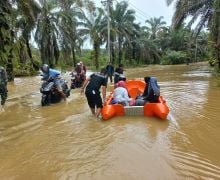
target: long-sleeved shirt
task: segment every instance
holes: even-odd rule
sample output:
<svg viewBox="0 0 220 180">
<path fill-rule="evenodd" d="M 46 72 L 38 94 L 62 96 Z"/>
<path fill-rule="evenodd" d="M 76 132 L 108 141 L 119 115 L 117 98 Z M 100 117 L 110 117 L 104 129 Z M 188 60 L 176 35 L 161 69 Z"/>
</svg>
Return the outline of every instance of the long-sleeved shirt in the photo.
<svg viewBox="0 0 220 180">
<path fill-rule="evenodd" d="M 130 100 L 131 100 L 128 95 L 128 93 L 126 89 L 122 87 L 118 87 L 114 90 L 113 99 L 119 102 L 122 102 L 126 104 L 124 105 L 128 105 Z"/>
<path fill-rule="evenodd" d="M 46 74 L 46 73 L 43 74 L 43 78 L 46 80 L 49 80 L 50 78 L 54 79 L 57 78 L 60 74 L 60 72 L 56 70 L 52 69 L 49 69 L 49 73 Z"/>
</svg>

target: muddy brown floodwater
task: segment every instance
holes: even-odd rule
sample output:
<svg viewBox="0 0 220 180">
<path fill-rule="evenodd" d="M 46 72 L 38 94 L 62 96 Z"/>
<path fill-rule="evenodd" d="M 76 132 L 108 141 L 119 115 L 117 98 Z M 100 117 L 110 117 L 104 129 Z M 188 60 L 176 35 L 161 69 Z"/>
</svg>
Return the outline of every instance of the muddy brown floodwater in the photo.
<svg viewBox="0 0 220 180">
<path fill-rule="evenodd" d="M 164 66 L 152 66 L 141 68 L 129 69 L 125 71 L 127 79 L 140 78 L 147 76 L 156 76 L 161 89 L 161 93 L 166 100 L 171 111 L 167 121 L 161 121 L 155 118 L 137 117 L 116 117 L 108 121 L 98 121 L 91 116 L 85 97 L 80 95 L 79 90 L 73 90 L 68 101 L 41 108 L 39 88 L 41 84 L 39 77 L 16 78 L 14 82 L 8 84 L 9 96 L 4 112 L 0 112 L 0 180 L 8 180 L 36 180 L 74 179 L 85 180 L 104 180 L 171 179 L 220 179 L 220 89 L 217 85 L 217 79 L 213 77 L 207 64 L 190 64 L 192 65 Z M 69 80 L 68 73 L 63 76 Z"/>
</svg>

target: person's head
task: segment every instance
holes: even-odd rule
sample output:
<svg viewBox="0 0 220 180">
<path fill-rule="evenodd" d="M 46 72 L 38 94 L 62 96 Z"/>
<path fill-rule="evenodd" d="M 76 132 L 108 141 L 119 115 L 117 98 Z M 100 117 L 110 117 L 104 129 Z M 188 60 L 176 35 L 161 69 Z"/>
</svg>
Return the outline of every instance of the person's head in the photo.
<svg viewBox="0 0 220 180">
<path fill-rule="evenodd" d="M 145 83 L 149 83 L 150 79 L 150 77 L 146 76 L 148 77 L 144 77 L 144 79 Z"/>
<path fill-rule="evenodd" d="M 126 88 L 126 84 L 125 81 L 120 81 L 117 83 L 117 87 L 121 87 Z"/>
<path fill-rule="evenodd" d="M 82 61 L 78 62 L 81 64 L 79 65 L 83 65 L 83 62 Z"/>
<path fill-rule="evenodd" d="M 102 68 L 100 72 L 100 74 L 105 75 L 106 73 L 106 69 L 104 68 Z"/>
<path fill-rule="evenodd" d="M 47 64 L 43 64 L 40 69 L 41 69 L 42 72 L 47 74 L 48 72 L 49 74 L 49 66 Z"/>
<path fill-rule="evenodd" d="M 122 68 L 123 68 L 123 64 L 119 64 L 119 67 Z"/>
<path fill-rule="evenodd" d="M 126 79 L 125 75 L 121 74 L 119 76 L 119 81 L 126 81 Z"/>
</svg>

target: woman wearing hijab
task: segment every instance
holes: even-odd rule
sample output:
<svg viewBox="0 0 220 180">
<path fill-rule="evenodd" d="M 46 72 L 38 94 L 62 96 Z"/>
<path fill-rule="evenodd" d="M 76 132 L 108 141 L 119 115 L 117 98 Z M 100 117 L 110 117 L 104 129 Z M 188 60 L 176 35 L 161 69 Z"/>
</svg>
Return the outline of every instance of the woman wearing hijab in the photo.
<svg viewBox="0 0 220 180">
<path fill-rule="evenodd" d="M 135 105 L 138 106 L 142 106 L 146 103 L 148 102 L 153 103 L 159 102 L 158 101 L 158 99 L 160 95 L 160 88 L 158 84 L 157 83 L 157 79 L 154 77 L 146 77 L 144 78 L 146 85 L 144 92 L 141 96 L 137 97 L 137 99 L 135 101 Z"/>
<path fill-rule="evenodd" d="M 127 89 L 126 88 L 125 82 L 123 81 L 119 81 L 117 84 L 117 85 L 114 91 L 113 97 L 114 101 L 125 106 L 129 106 L 129 102 L 133 99 L 129 98 Z"/>
<path fill-rule="evenodd" d="M 158 99 L 160 95 L 160 88 L 158 84 L 157 83 L 157 79 L 154 77 L 146 77 L 144 78 L 146 85 L 147 83 L 147 85 L 142 96 L 144 100 L 148 101 L 153 103 L 158 102 Z"/>
</svg>

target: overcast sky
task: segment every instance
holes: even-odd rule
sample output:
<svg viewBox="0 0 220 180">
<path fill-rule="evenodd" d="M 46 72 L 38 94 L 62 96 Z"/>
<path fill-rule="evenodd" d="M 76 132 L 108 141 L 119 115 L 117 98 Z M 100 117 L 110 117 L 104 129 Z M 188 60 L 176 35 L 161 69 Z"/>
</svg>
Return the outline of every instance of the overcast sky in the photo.
<svg viewBox="0 0 220 180">
<path fill-rule="evenodd" d="M 127 0 L 130 9 L 134 9 L 136 12 L 136 16 L 137 22 L 139 22 L 144 23 L 146 19 L 148 19 L 152 17 L 157 17 L 163 16 L 165 21 L 166 21 L 168 26 L 169 24 L 170 26 L 172 17 L 174 11 L 173 8 L 173 6 L 169 6 L 169 8 L 166 4 L 166 0 Z M 101 4 L 101 0 L 93 0 L 96 4 L 98 6 L 104 6 L 102 5 Z M 113 3 L 123 1 L 121 0 L 113 0 Z"/>
<path fill-rule="evenodd" d="M 172 16 L 174 12 L 173 5 L 168 7 L 166 4 L 166 0 L 127 0 L 130 9 L 134 9 L 136 12 L 136 21 L 142 23 L 140 24 L 145 25 L 145 23 L 146 19 L 150 19 L 152 17 L 157 17 L 163 16 L 164 18 L 163 20 L 168 24 L 166 25 L 171 25 Z M 96 6 L 100 7 L 104 7 L 103 6 L 101 3 L 101 1 L 106 1 L 104 0 L 93 0 L 96 4 Z M 91 45 L 89 41 L 85 41 L 87 42 L 84 42 L 84 48 L 91 48 Z M 123 0 L 113 0 L 113 3 L 120 2 Z"/>
</svg>

